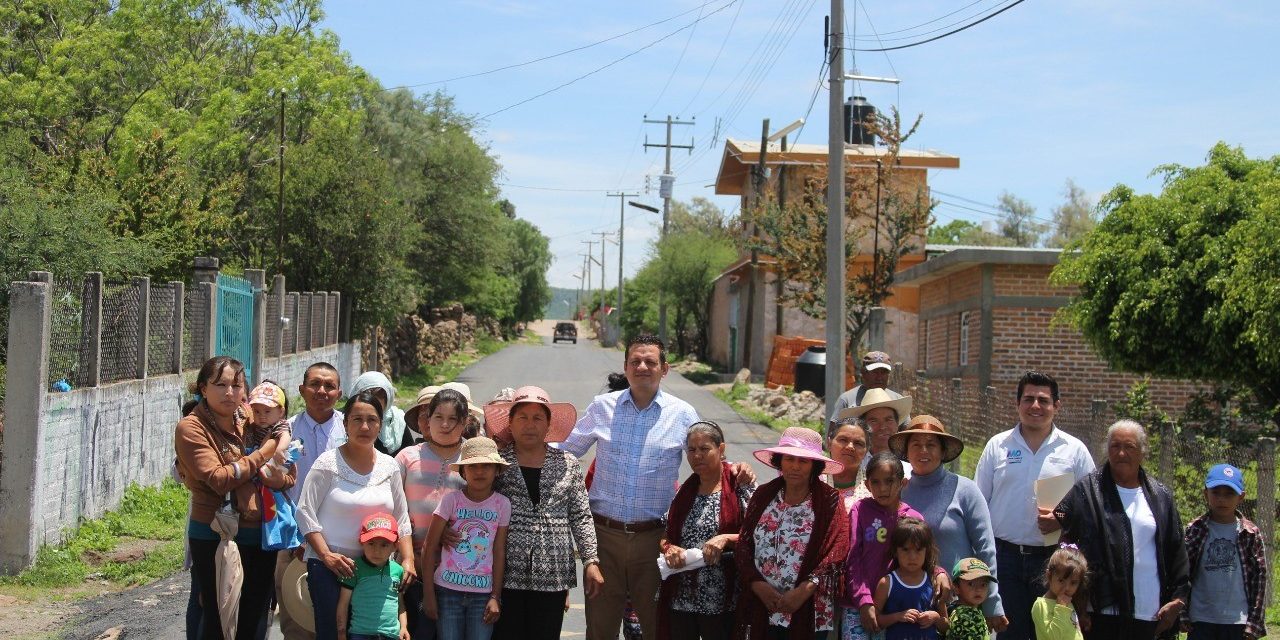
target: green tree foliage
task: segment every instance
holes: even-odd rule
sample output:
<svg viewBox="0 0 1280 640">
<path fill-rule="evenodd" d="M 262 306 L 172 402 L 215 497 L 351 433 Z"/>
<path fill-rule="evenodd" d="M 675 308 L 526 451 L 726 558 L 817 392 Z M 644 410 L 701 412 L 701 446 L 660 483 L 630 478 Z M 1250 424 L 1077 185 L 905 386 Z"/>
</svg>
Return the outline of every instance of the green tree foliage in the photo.
<svg viewBox="0 0 1280 640">
<path fill-rule="evenodd" d="M 1280 325 L 1275 320 L 1280 309 L 1280 191 L 1280 156 L 1267 159 L 1248 159 L 1243 150 L 1220 143 L 1209 152 L 1206 165 L 1199 167 L 1168 165 L 1155 169 L 1165 181 L 1158 195 L 1139 195 L 1123 184 L 1112 189 L 1099 204 L 1104 216 L 1096 228 L 1079 243 L 1079 254 L 1065 254 L 1053 277 L 1055 283 L 1079 286 L 1079 293 L 1065 313 L 1106 360 L 1125 370 L 1236 385 L 1252 393 L 1260 404 L 1269 408 L 1272 422 L 1280 395 Z"/>
<path fill-rule="evenodd" d="M 1059 248 L 1068 246 L 1081 240 L 1097 226 L 1093 205 L 1083 189 L 1068 178 L 1063 192 L 1064 202 L 1053 209 L 1053 226 L 1052 233 L 1046 241 L 1046 246 Z"/>
<path fill-rule="evenodd" d="M 1001 235 L 1009 241 L 1012 246 L 1021 247 L 1035 247 L 1039 242 L 1040 238 L 1048 228 L 1047 224 L 1038 221 L 1035 217 L 1036 208 L 1027 201 L 1008 192 L 1004 192 L 999 196 L 996 207 L 1001 213 L 999 224 Z"/>
<path fill-rule="evenodd" d="M 977 223 L 962 219 L 956 219 L 942 225 L 935 225 L 929 228 L 927 239 L 928 244 L 975 246 L 1012 246 L 1012 242 L 1003 236 L 986 231 Z"/>
<path fill-rule="evenodd" d="M 0 223 L 15 237 L 1 259 L 5 275 L 35 269 L 100 270 L 114 276 L 143 272 L 161 279 L 187 278 L 193 255 L 216 255 L 228 268 L 282 269 L 291 289 L 339 290 L 356 301 L 355 324 L 386 322 L 397 314 L 455 301 L 509 324 L 529 318 L 545 295 L 545 282 L 533 272 L 547 268 L 546 239 L 534 228 L 514 218 L 515 205 L 497 198 L 498 163 L 449 96 L 439 92 L 419 98 L 405 90 L 387 91 L 351 61 L 333 33 L 322 30 L 320 0 L 49 0 L 0 5 L 0 118 L 4 133 L 0 171 L 7 186 L 0 204 Z M 284 198 L 279 197 L 281 109 L 284 122 Z M 72 259 L 63 247 L 81 247 Z"/>
</svg>

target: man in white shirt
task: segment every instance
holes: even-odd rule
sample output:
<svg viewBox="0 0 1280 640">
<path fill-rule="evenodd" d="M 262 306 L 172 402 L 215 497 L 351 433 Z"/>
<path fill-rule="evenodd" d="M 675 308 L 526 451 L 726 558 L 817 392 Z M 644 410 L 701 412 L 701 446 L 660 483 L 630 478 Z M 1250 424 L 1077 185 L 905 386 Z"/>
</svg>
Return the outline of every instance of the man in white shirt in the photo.
<svg viewBox="0 0 1280 640">
<path fill-rule="evenodd" d="M 333 365 L 326 362 L 316 362 L 306 369 L 302 383 L 298 388 L 305 405 L 305 410 L 289 419 L 293 441 L 302 441 L 303 449 L 296 463 L 296 483 L 288 492 L 290 499 L 297 503 L 306 476 L 317 458 L 322 454 L 344 443 L 346 439 L 342 413 L 334 408 L 341 394 L 339 371 Z M 293 620 L 284 606 L 280 606 L 277 616 L 280 622 L 281 632 L 286 640 L 314 640 L 315 634 L 304 629 Z M 279 552 L 274 576 L 277 602 L 282 602 L 281 584 L 285 571 L 294 557 L 301 558 L 302 547 Z"/>
<path fill-rule="evenodd" d="M 1009 621 L 1007 629 L 999 630 L 999 640 L 1031 640 L 1035 635 L 1030 613 L 1034 600 L 1046 590 L 1043 580 L 1046 561 L 1057 546 L 1046 545 L 1038 523 L 1041 518 L 1053 520 L 1052 514 L 1037 507 L 1035 481 L 1071 473 L 1077 481 L 1095 469 L 1095 464 L 1085 445 L 1077 438 L 1055 427 L 1054 419 L 1060 407 L 1058 384 L 1050 375 L 1033 371 L 1025 373 L 1017 385 L 1017 408 L 1019 423 L 1009 430 L 995 435 L 987 442 L 976 467 L 974 479 L 989 504 L 997 549 L 998 589 Z"/>
</svg>

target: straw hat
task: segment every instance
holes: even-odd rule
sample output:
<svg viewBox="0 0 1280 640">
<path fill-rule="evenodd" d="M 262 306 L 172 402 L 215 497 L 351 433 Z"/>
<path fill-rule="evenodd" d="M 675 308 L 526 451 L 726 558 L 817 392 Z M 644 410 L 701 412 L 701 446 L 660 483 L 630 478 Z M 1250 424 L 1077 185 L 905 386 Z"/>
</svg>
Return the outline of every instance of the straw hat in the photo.
<svg viewBox="0 0 1280 640">
<path fill-rule="evenodd" d="M 902 460 L 907 460 L 907 445 L 911 434 L 919 434 L 934 435 L 938 437 L 942 446 L 942 462 L 947 463 L 959 457 L 964 448 L 964 442 L 957 437 L 948 433 L 942 423 L 935 417 L 928 415 L 919 415 L 910 421 L 906 428 L 890 436 L 888 442 L 889 449 Z"/>
<path fill-rule="evenodd" d="M 494 464 L 505 466 L 509 464 L 498 452 L 497 444 L 490 438 L 480 436 L 464 440 L 461 447 L 458 462 L 449 465 L 455 471 L 460 471 L 461 466 L 476 464 Z"/>
<path fill-rule="evenodd" d="M 482 409 L 473 401 L 470 388 L 467 384 L 455 381 L 446 383 L 441 386 L 442 390 L 447 389 L 459 392 L 467 400 L 469 413 L 482 423 L 484 422 L 485 415 Z"/>
<path fill-rule="evenodd" d="M 862 401 L 859 405 L 843 409 L 838 415 L 839 420 L 844 420 L 852 418 L 860 418 L 866 413 L 873 409 L 880 408 L 891 408 L 896 412 L 899 422 L 903 421 L 909 416 L 912 405 L 912 399 L 908 396 L 894 398 L 886 389 L 873 388 L 866 391 L 863 396 Z"/>
<path fill-rule="evenodd" d="M 813 430 L 801 427 L 789 427 L 783 433 L 777 446 L 767 448 L 755 451 L 754 456 L 766 465 L 773 466 L 772 458 L 773 454 L 789 455 L 824 463 L 824 473 L 833 474 L 839 474 L 845 469 L 843 464 L 823 455 L 821 436 Z"/>
<path fill-rule="evenodd" d="M 315 633 L 315 618 L 307 580 L 307 568 L 305 563 L 298 559 L 293 559 L 287 567 L 281 581 L 281 606 L 287 610 L 291 618 L 300 626 L 309 632 Z"/>
<path fill-rule="evenodd" d="M 576 409 L 571 403 L 551 401 L 547 392 L 540 387 L 532 386 L 525 386 L 515 390 L 512 400 L 508 402 L 494 402 L 484 407 L 485 423 L 490 434 L 496 437 L 509 429 L 509 416 L 511 408 L 516 404 L 527 403 L 539 404 L 550 408 L 550 425 L 544 441 L 548 443 L 563 442 L 571 432 L 577 421 Z"/>
<path fill-rule="evenodd" d="M 410 408 L 406 410 L 404 415 L 406 426 L 412 431 L 420 435 L 426 435 L 419 431 L 418 422 L 418 412 L 426 409 L 427 406 L 442 387 L 433 385 L 421 389 L 418 393 L 414 403 Z"/>
</svg>

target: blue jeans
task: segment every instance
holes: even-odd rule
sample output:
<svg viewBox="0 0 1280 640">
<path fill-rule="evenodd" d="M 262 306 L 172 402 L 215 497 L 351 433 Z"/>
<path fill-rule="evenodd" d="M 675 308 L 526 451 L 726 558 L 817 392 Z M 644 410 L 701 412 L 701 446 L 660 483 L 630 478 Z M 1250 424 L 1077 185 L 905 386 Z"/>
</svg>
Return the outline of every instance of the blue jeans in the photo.
<svg viewBox="0 0 1280 640">
<path fill-rule="evenodd" d="M 490 597 L 490 593 L 477 593 L 457 591 L 435 585 L 439 618 L 437 622 L 438 637 L 442 640 L 490 640 L 494 626 L 483 623 L 483 613 Z"/>
<path fill-rule="evenodd" d="M 1046 587 L 1044 581 L 1047 559 L 1057 547 L 1044 547 L 1030 553 L 1023 553 L 1014 545 L 997 540 L 998 589 L 1009 624 L 1007 630 L 996 635 L 998 640 L 1031 640 L 1036 637 L 1030 611 L 1037 597 L 1045 593 Z"/>
<path fill-rule="evenodd" d="M 341 587 L 337 577 L 318 559 L 307 559 L 307 582 L 315 615 L 315 640 L 337 640 L 337 625 L 336 614 L 339 595 Z"/>
<path fill-rule="evenodd" d="M 398 636 L 389 636 L 378 634 L 377 635 L 371 634 L 348 634 L 348 640 L 399 640 Z"/>
<path fill-rule="evenodd" d="M 403 598 L 408 626 L 412 640 L 437 640 L 436 621 L 427 617 L 421 610 L 424 584 L 420 579 L 404 591 Z M 434 588 L 429 575 L 426 582 L 426 588 Z"/>
</svg>

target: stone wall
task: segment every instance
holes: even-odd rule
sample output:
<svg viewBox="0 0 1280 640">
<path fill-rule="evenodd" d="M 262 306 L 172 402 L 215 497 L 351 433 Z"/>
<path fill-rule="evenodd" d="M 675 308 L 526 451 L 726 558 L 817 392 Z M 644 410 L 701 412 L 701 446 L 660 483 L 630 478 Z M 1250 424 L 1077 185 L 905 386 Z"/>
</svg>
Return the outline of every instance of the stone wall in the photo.
<svg viewBox="0 0 1280 640">
<path fill-rule="evenodd" d="M 478 333 L 500 336 L 500 328 L 494 320 L 482 319 L 467 313 L 461 304 L 456 303 L 450 306 L 430 309 L 425 315 L 414 314 L 404 317 L 392 329 L 374 328 L 367 333 L 367 340 L 372 350 L 365 362 L 367 368 L 380 370 L 394 378 L 417 371 L 421 366 L 440 364 L 472 342 Z"/>
</svg>

